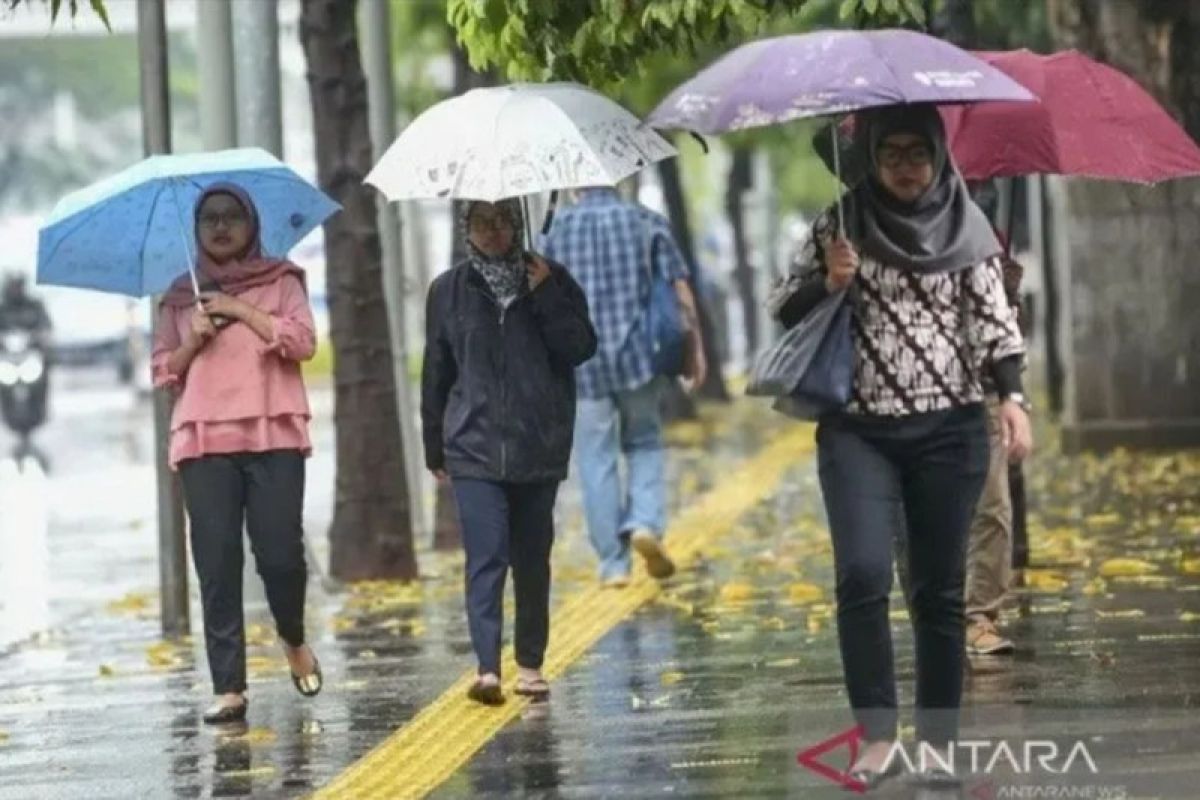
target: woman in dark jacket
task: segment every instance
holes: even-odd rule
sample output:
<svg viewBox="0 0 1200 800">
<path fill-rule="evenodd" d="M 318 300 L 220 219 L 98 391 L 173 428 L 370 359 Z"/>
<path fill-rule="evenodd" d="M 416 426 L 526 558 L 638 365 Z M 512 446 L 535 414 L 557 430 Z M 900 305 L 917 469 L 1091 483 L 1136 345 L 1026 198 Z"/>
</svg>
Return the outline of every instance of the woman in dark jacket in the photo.
<svg viewBox="0 0 1200 800">
<path fill-rule="evenodd" d="M 851 772 L 868 787 L 885 778 L 888 755 L 897 733 L 897 702 L 888 602 L 893 576 L 893 539 L 902 526 L 907 528 L 910 606 L 917 645 L 916 731 L 920 742 L 942 749 L 957 737 L 964 657 L 964 584 L 967 532 L 987 472 L 989 449 L 980 373 L 985 369 L 999 391 L 1001 435 L 1012 459 L 1022 459 L 1033 445 L 1021 390 L 1022 338 L 1005 296 L 998 243 L 987 219 L 972 200 L 948 153 L 940 116 L 932 106 L 899 106 L 861 114 L 856 134 L 865 177 L 847 196 L 844 236 L 828 214 L 818 219 L 790 278 L 772 295 L 771 310 L 786 326 L 795 325 L 829 293 L 853 287 L 855 372 L 851 399 L 845 409 L 822 418 L 817 431 L 819 474 L 834 547 L 838 632 L 849 701 L 867 742 Z"/>
<path fill-rule="evenodd" d="M 484 704 L 501 704 L 500 665 L 503 590 L 507 572 L 512 566 L 516 604 L 516 694 L 544 698 L 550 690 L 540 671 L 549 633 L 550 552 L 554 535 L 553 508 L 559 483 L 566 477 L 573 437 L 575 402 L 574 369 L 592 356 L 597 345 L 583 292 L 565 269 L 523 249 L 520 238 L 524 225 L 518 200 L 466 203 L 460 222 L 469 258 L 435 280 L 427 297 L 427 332 L 422 381 L 422 416 L 426 464 L 439 480 L 452 481 L 466 552 L 466 603 L 471 638 L 479 664 L 479 676 L 468 695 Z"/>
</svg>

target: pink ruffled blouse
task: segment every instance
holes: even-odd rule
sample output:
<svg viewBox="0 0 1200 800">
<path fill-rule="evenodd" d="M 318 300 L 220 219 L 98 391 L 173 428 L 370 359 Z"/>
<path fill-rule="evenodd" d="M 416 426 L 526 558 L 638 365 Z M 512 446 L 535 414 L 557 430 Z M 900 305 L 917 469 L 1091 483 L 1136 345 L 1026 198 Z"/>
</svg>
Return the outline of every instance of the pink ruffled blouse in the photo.
<svg viewBox="0 0 1200 800">
<path fill-rule="evenodd" d="M 223 329 L 199 352 L 183 374 L 171 373 L 167 360 L 186 338 L 194 308 L 164 306 L 155 335 L 152 362 L 154 386 L 172 388 L 178 393 L 171 421 L 169 463 L 174 470 L 183 461 L 208 455 L 291 449 L 311 454 L 308 426 L 311 415 L 299 363 L 312 357 L 316 347 L 315 327 L 307 295 L 299 277 L 289 274 L 270 284 L 251 288 L 236 296 L 273 317 L 274 340 L 265 343 L 246 323 L 234 322 Z"/>
</svg>

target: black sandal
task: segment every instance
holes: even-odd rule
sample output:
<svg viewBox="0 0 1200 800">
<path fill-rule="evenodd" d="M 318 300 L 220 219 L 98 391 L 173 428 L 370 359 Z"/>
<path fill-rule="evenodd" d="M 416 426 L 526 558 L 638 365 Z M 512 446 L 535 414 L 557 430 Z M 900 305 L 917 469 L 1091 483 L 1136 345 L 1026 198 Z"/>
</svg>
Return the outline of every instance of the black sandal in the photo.
<svg viewBox="0 0 1200 800">
<path fill-rule="evenodd" d="M 318 695 L 323 687 L 323 677 L 318 660 L 314 652 L 310 649 L 313 659 L 313 671 L 308 675 L 302 677 L 291 673 L 291 679 L 297 691 L 302 695 L 306 697 L 314 697 Z"/>
<path fill-rule="evenodd" d="M 205 724 L 218 725 L 242 722 L 246 719 L 249 701 L 246 697 L 242 702 L 236 705 L 227 705 L 215 704 L 205 711 L 202 718 Z"/>
<path fill-rule="evenodd" d="M 849 777 L 860 785 L 863 791 L 869 792 L 874 790 L 887 781 L 899 775 L 903 769 L 900 764 L 893 761 L 885 770 L 862 769 L 849 773 Z M 857 787 L 848 787 L 854 789 Z"/>
<path fill-rule="evenodd" d="M 481 680 L 477 679 L 468 690 L 467 694 L 468 698 L 483 705 L 492 706 L 497 706 L 502 705 L 505 701 L 501 687 L 498 683 L 494 684 L 489 683 L 485 683 Z"/>
<path fill-rule="evenodd" d="M 518 678 L 514 692 L 517 695 L 530 698 L 536 701 L 543 701 L 548 699 L 550 695 L 550 688 L 548 683 L 544 678 L 540 678 L 529 680 Z"/>
</svg>

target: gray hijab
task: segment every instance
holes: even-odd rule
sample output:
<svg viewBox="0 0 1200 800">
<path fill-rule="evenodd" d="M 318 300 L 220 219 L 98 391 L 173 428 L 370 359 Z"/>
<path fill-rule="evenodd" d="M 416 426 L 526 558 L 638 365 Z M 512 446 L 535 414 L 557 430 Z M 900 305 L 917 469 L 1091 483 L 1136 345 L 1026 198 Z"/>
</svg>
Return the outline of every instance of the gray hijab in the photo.
<svg viewBox="0 0 1200 800">
<path fill-rule="evenodd" d="M 987 217 L 971 198 L 966 185 L 949 155 L 941 117 L 932 105 L 906 105 L 880 108 L 860 114 L 855 128 L 861 163 L 870 164 L 867 176 L 848 194 L 847 233 L 865 254 L 885 264 L 924 274 L 955 272 L 972 267 L 1003 251 Z M 934 182 L 919 199 L 912 203 L 900 202 L 878 180 L 877 149 L 886 137 L 898 133 L 914 134 L 925 138 L 934 152 Z"/>
</svg>

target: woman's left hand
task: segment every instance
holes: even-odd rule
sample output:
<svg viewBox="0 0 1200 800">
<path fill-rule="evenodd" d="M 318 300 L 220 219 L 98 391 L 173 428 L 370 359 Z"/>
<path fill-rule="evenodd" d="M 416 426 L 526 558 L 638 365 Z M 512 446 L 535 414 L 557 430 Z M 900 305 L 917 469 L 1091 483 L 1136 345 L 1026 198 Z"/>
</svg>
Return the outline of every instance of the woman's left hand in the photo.
<svg viewBox="0 0 1200 800">
<path fill-rule="evenodd" d="M 1000 419 L 1002 439 L 1010 462 L 1015 463 L 1022 462 L 1033 450 L 1033 438 L 1031 425 L 1028 415 L 1021 405 L 1011 400 L 1006 400 L 1000 406 Z"/>
<path fill-rule="evenodd" d="M 551 274 L 549 266 L 545 260 L 540 256 L 534 253 L 530 253 L 527 265 L 527 274 L 531 291 L 537 289 Z"/>
<path fill-rule="evenodd" d="M 200 297 L 201 303 L 206 313 L 234 319 L 243 320 L 246 315 L 248 307 L 246 303 L 228 295 L 217 292 L 201 292 Z"/>
</svg>

